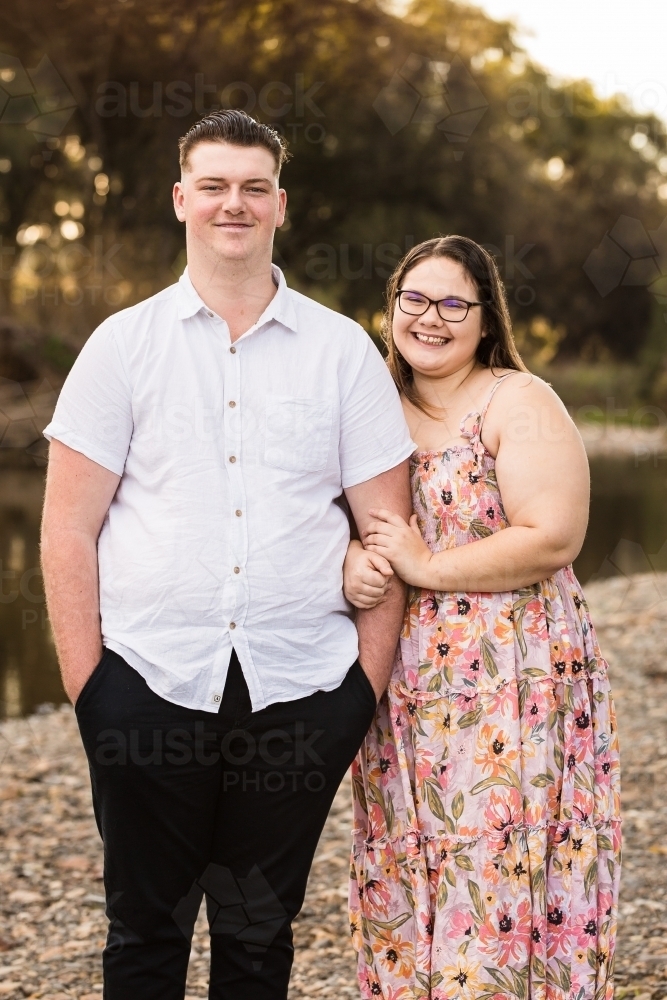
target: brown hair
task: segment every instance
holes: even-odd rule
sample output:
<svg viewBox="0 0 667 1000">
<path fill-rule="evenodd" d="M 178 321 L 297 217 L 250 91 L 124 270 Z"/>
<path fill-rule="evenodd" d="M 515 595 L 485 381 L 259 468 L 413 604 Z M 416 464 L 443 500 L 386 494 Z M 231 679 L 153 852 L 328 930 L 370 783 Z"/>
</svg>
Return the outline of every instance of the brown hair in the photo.
<svg viewBox="0 0 667 1000">
<path fill-rule="evenodd" d="M 285 139 L 279 132 L 269 126 L 257 121 L 241 110 L 225 110 L 210 113 L 195 123 L 179 141 L 180 165 L 182 170 L 187 169 L 189 154 L 194 147 L 203 142 L 225 142 L 240 146 L 261 146 L 268 150 L 274 158 L 277 174 L 290 156 Z"/>
<path fill-rule="evenodd" d="M 476 352 L 477 360 L 486 367 L 528 371 L 519 354 L 514 339 L 505 290 L 493 256 L 471 239 L 454 234 L 424 241 L 409 250 L 397 265 L 387 284 L 386 295 L 386 306 L 379 331 L 388 351 L 387 363 L 399 391 L 417 408 L 430 415 L 429 410 L 419 396 L 414 383 L 412 368 L 399 352 L 394 342 L 392 330 L 393 318 L 397 300 L 397 294 L 407 273 L 421 261 L 432 258 L 447 258 L 461 264 L 477 288 L 477 297 L 482 303 L 482 323 L 486 336 L 481 339 Z"/>
</svg>

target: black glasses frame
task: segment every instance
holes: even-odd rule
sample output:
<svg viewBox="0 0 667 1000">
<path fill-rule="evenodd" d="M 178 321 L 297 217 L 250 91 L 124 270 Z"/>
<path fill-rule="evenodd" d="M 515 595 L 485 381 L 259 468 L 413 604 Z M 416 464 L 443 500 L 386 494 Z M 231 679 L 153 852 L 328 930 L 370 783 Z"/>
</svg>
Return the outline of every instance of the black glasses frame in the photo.
<svg viewBox="0 0 667 1000">
<path fill-rule="evenodd" d="M 418 316 L 424 315 L 427 312 L 431 305 L 435 305 L 439 316 L 444 322 L 461 322 L 465 320 L 472 306 L 481 306 L 485 303 L 477 301 L 469 301 L 456 296 L 449 297 L 454 298 L 459 302 L 465 303 L 467 307 L 465 314 L 461 319 L 453 319 L 443 316 L 440 310 L 440 304 L 445 299 L 434 300 L 430 299 L 422 293 L 407 289 L 399 289 L 396 294 L 400 310 L 407 315 Z M 408 292 L 418 295 L 427 300 L 427 305 L 420 313 L 408 312 L 401 304 L 401 296 Z"/>
</svg>

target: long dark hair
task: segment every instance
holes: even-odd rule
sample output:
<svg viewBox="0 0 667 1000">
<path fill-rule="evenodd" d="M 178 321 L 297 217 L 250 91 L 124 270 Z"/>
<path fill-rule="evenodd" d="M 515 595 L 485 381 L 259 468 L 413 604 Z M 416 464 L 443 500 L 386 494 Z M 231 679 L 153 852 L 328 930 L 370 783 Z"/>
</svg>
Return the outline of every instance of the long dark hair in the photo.
<svg viewBox="0 0 667 1000">
<path fill-rule="evenodd" d="M 494 259 L 484 248 L 469 238 L 457 235 L 448 235 L 427 240 L 410 249 L 401 260 L 388 281 L 386 292 L 386 306 L 382 319 L 380 332 L 388 353 L 388 366 L 400 393 L 425 414 L 429 411 L 417 392 L 411 367 L 398 350 L 393 340 L 392 325 L 398 291 L 407 273 L 421 261 L 432 258 L 447 258 L 461 264 L 476 287 L 477 297 L 482 303 L 482 324 L 486 335 L 481 339 L 476 352 L 477 361 L 486 367 L 528 371 L 519 354 L 514 340 L 505 290 Z"/>
</svg>

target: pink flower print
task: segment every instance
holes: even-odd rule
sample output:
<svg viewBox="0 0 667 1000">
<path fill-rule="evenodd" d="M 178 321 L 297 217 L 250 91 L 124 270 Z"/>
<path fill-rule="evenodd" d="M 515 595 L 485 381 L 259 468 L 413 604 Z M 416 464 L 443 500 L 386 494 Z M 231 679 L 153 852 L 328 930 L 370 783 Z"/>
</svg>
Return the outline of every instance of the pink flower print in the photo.
<svg viewBox="0 0 667 1000">
<path fill-rule="evenodd" d="M 502 523 L 502 518 L 498 503 L 487 494 L 482 497 L 476 509 L 476 519 L 486 526 L 492 529 L 499 527 Z"/>
<path fill-rule="evenodd" d="M 590 790 L 583 788 L 574 788 L 572 810 L 575 821 L 585 824 L 593 814 L 594 808 L 594 795 Z"/>
<path fill-rule="evenodd" d="M 611 775 L 614 768 L 614 763 L 608 750 L 603 752 L 595 756 L 595 775 L 596 783 L 601 789 L 606 790 L 611 782 Z"/>
<path fill-rule="evenodd" d="M 533 949 L 539 951 L 538 947 L 547 935 L 548 931 L 547 919 L 545 915 L 534 911 L 532 919 L 531 940 Z"/>
<path fill-rule="evenodd" d="M 576 770 L 577 766 L 583 764 L 587 757 L 587 748 L 586 743 L 573 739 L 573 726 L 569 725 L 566 734 L 566 744 L 564 748 L 564 760 L 566 773 L 570 773 Z"/>
<path fill-rule="evenodd" d="M 586 948 L 590 947 L 595 949 L 597 942 L 597 936 L 598 928 L 596 907 L 589 907 L 584 912 L 577 915 L 573 922 L 573 931 L 578 946 L 582 948 Z"/>
<path fill-rule="evenodd" d="M 482 473 L 477 462 L 473 460 L 469 460 L 461 462 L 458 471 L 466 493 L 470 492 L 470 487 L 475 487 L 480 481 L 482 477 Z"/>
<path fill-rule="evenodd" d="M 436 779 L 443 792 L 447 790 L 449 784 L 451 769 L 448 764 L 442 762 L 435 766 L 436 774 Z"/>
<path fill-rule="evenodd" d="M 433 920 L 430 914 L 422 911 L 417 912 L 418 922 L 421 926 L 420 929 L 424 936 L 430 940 L 433 935 Z"/>
<path fill-rule="evenodd" d="M 435 624 L 438 616 L 439 606 L 433 591 L 423 591 L 419 605 L 419 618 L 418 616 L 419 625 L 423 628 L 428 628 Z"/>
<path fill-rule="evenodd" d="M 526 960 L 529 952 L 532 927 L 531 905 L 529 900 L 525 899 L 520 901 L 515 911 L 509 904 L 502 905 L 492 914 L 488 915 L 479 928 L 479 945 L 481 950 L 487 954 L 496 956 L 500 966 L 506 965 L 511 961 Z"/>
<path fill-rule="evenodd" d="M 456 502 L 455 494 L 451 483 L 439 484 L 439 489 L 429 488 L 429 498 L 433 515 L 440 521 L 444 532 L 448 534 L 455 530 L 464 530 L 467 526 L 467 520 L 463 515 L 463 507 Z"/>
<path fill-rule="evenodd" d="M 396 750 L 393 745 L 388 743 L 380 748 L 378 765 L 382 778 L 381 780 L 385 783 L 399 775 L 399 764 Z"/>
<path fill-rule="evenodd" d="M 499 923 L 501 963 L 506 964 L 511 961 L 525 961 L 529 955 L 532 927 L 532 919 L 531 904 L 529 899 L 522 899 L 513 913 L 509 910 L 505 911 Z"/>
<path fill-rule="evenodd" d="M 473 681 L 477 679 L 482 669 L 481 654 L 479 648 L 473 648 L 467 650 L 461 654 L 458 660 L 458 664 L 461 670 L 465 672 L 464 676 Z"/>
<path fill-rule="evenodd" d="M 451 939 L 468 937 L 472 936 L 475 922 L 469 910 L 462 909 L 457 909 L 448 917 L 446 936 Z"/>
<path fill-rule="evenodd" d="M 598 920 L 600 924 L 602 924 L 613 916 L 613 898 L 612 893 L 598 888 L 597 906 Z"/>
<path fill-rule="evenodd" d="M 549 704 L 546 697 L 538 689 L 533 689 L 527 696 L 523 715 L 532 729 L 541 724 L 545 721 L 549 713 Z"/>
<path fill-rule="evenodd" d="M 484 813 L 484 818 L 487 828 L 493 831 L 493 839 L 489 846 L 493 850 L 504 850 L 509 842 L 509 833 L 521 818 L 521 794 L 515 787 L 509 787 L 499 791 L 491 789 Z"/>
<path fill-rule="evenodd" d="M 433 466 L 432 458 L 426 456 L 414 465 L 412 474 L 417 476 L 421 482 L 425 483 L 428 482 Z"/>
<path fill-rule="evenodd" d="M 543 598 L 540 596 L 535 596 L 526 606 L 524 614 L 524 620 L 523 629 L 525 634 L 529 634 L 541 643 L 548 642 L 549 636 Z"/>
<path fill-rule="evenodd" d="M 369 841 L 373 842 L 384 837 L 386 833 L 386 818 L 381 806 L 376 803 L 367 800 L 368 808 L 368 819 Z"/>
<path fill-rule="evenodd" d="M 418 781 L 421 784 L 425 778 L 432 776 L 433 772 L 433 752 L 422 746 L 415 747 L 415 770 Z"/>
<path fill-rule="evenodd" d="M 370 908 L 375 912 L 379 911 L 383 913 L 387 913 L 387 907 L 391 899 L 391 893 L 387 883 L 376 879 L 369 879 L 362 887 L 361 892 L 366 899 Z"/>
<path fill-rule="evenodd" d="M 501 716 L 505 719 L 510 720 L 516 720 L 519 716 L 519 710 L 518 693 L 515 685 L 509 684 L 504 684 L 493 693 L 489 705 L 488 712 L 489 716 Z"/>
<path fill-rule="evenodd" d="M 550 959 L 557 955 L 569 961 L 570 941 L 570 935 L 569 916 L 564 897 L 554 894 L 548 901 L 547 906 L 547 954 Z"/>
</svg>

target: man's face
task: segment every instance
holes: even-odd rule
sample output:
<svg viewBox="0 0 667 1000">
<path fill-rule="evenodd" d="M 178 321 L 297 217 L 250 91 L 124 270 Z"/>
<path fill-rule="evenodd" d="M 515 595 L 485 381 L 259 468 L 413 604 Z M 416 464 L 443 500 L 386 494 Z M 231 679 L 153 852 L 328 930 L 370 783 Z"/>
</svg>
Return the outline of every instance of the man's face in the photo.
<svg viewBox="0 0 667 1000">
<path fill-rule="evenodd" d="M 270 250 L 276 228 L 282 225 L 285 216 L 286 192 L 279 187 L 274 158 L 263 146 L 244 147 L 216 141 L 200 143 L 191 150 L 187 167 L 174 187 L 174 207 L 178 219 L 187 224 L 188 244 L 223 259 L 244 260 Z"/>
</svg>

